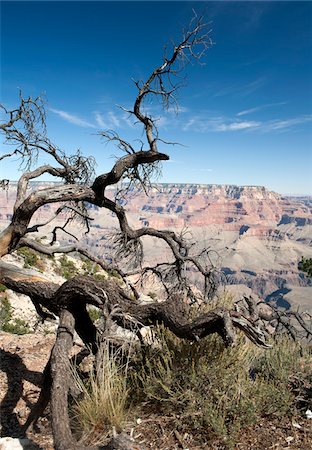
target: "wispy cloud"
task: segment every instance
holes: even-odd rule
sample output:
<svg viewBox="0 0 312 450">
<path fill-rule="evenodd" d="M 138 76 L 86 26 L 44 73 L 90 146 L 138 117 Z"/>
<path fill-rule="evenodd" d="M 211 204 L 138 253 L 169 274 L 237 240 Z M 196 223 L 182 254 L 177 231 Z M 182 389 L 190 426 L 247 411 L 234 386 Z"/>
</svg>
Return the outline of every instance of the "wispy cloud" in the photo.
<svg viewBox="0 0 312 450">
<path fill-rule="evenodd" d="M 112 124 L 116 127 L 120 127 L 121 125 L 120 120 L 114 112 L 110 111 L 109 110 L 108 115 L 110 120 Z"/>
<path fill-rule="evenodd" d="M 278 119 L 267 121 L 250 121 L 242 120 L 236 117 L 235 118 L 225 117 L 221 116 L 207 119 L 207 118 L 199 116 L 194 116 L 188 119 L 182 128 L 183 131 L 192 131 L 205 133 L 206 132 L 245 132 L 257 131 L 266 132 L 278 132 L 292 130 L 299 126 L 312 121 L 312 115 L 303 115 L 298 117 L 287 119 Z"/>
<path fill-rule="evenodd" d="M 78 116 L 69 113 L 65 111 L 56 109 L 50 108 L 50 111 L 56 114 L 63 119 L 68 122 L 75 125 L 86 128 L 96 128 L 96 125 L 78 117 Z"/>
<path fill-rule="evenodd" d="M 251 129 L 258 128 L 261 124 L 260 122 L 250 121 L 238 121 L 236 122 L 228 123 L 224 123 L 216 126 L 214 131 L 226 132 L 227 131 L 237 131 Z"/>
<path fill-rule="evenodd" d="M 133 128 L 135 127 L 134 122 L 130 115 L 126 113 L 124 113 L 121 117 L 122 120 L 128 127 Z"/>
<path fill-rule="evenodd" d="M 95 114 L 95 119 L 98 126 L 103 129 L 107 129 L 109 128 L 107 124 L 104 120 L 102 115 L 100 114 L 102 113 L 97 112 L 93 113 Z"/>
<path fill-rule="evenodd" d="M 262 128 L 265 132 L 287 130 L 293 129 L 295 127 L 299 125 L 302 125 L 307 123 L 312 122 L 312 115 L 305 115 L 295 118 L 288 119 L 282 120 L 273 120 L 266 123 L 263 123 Z"/>
<path fill-rule="evenodd" d="M 114 129 L 118 128 L 122 129 L 127 128 L 133 128 L 134 126 L 133 121 L 129 115 L 122 111 L 116 113 L 112 111 L 108 111 L 104 113 L 98 112 L 100 111 L 95 111 L 94 114 L 96 124 L 102 129 Z"/>
<path fill-rule="evenodd" d="M 137 119 L 132 114 L 128 113 L 122 108 L 115 110 L 117 111 L 109 110 L 97 110 L 93 112 L 96 125 L 102 129 L 120 129 L 134 128 L 136 123 L 138 123 Z M 172 107 L 164 111 L 160 105 L 144 105 L 143 113 L 151 117 L 155 122 L 156 126 L 160 129 L 166 130 L 170 127 L 175 127 L 180 124 L 179 117 L 180 113 L 187 114 L 190 110 L 186 107 L 180 105 L 177 111 Z M 132 110 L 130 106 L 124 109 Z"/>
<path fill-rule="evenodd" d="M 183 131 L 187 131 L 193 127 L 195 124 L 195 128 L 197 126 L 197 122 L 198 122 L 196 117 L 189 119 L 183 126 L 183 128 L 182 126 Z"/>
<path fill-rule="evenodd" d="M 214 97 L 227 96 L 233 95 L 235 96 L 244 97 L 249 95 L 255 92 L 263 87 L 266 83 L 266 79 L 265 77 L 261 77 L 249 83 L 242 85 L 238 84 L 230 85 L 232 86 L 227 86 L 221 89 L 214 94 Z"/>
<path fill-rule="evenodd" d="M 272 107 L 283 105 L 287 104 L 287 102 L 280 102 L 278 103 L 273 103 L 262 105 L 256 107 L 241 111 L 238 113 L 237 114 L 238 117 L 254 113 L 255 112 Z"/>
<path fill-rule="evenodd" d="M 241 96 L 247 96 L 257 91 L 263 87 L 266 83 L 266 78 L 264 77 L 262 77 L 242 87 L 242 89 L 237 93 Z"/>
<path fill-rule="evenodd" d="M 241 131 L 258 127 L 262 124 L 260 122 L 252 121 L 242 121 L 238 119 L 227 118 L 223 117 L 216 117 L 208 119 L 203 118 L 199 116 L 195 116 L 190 118 L 187 123 L 183 127 L 183 131 L 187 131 L 210 132 L 220 132 L 237 131 Z"/>
<path fill-rule="evenodd" d="M 168 113 L 172 113 L 176 114 L 185 113 L 189 112 L 189 108 L 179 105 L 175 108 L 176 107 L 169 107 L 167 111 Z"/>
</svg>

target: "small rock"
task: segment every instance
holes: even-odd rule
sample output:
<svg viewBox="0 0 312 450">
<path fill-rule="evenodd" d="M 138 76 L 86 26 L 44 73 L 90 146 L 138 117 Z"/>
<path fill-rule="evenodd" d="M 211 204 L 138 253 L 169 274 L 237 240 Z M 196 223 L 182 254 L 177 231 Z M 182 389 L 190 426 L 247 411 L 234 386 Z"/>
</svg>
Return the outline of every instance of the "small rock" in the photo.
<svg viewBox="0 0 312 450">
<path fill-rule="evenodd" d="M 39 447 L 31 442 L 29 439 L 23 439 L 8 437 L 2 437 L 4 438 L 0 438 L 0 450 L 37 450 Z"/>
<path fill-rule="evenodd" d="M 307 409 L 305 413 L 307 419 L 312 419 L 312 411 L 309 409 Z"/>
<path fill-rule="evenodd" d="M 290 436 L 286 437 L 287 444 L 288 443 L 289 443 L 293 441 L 294 439 L 294 437 Z"/>
</svg>

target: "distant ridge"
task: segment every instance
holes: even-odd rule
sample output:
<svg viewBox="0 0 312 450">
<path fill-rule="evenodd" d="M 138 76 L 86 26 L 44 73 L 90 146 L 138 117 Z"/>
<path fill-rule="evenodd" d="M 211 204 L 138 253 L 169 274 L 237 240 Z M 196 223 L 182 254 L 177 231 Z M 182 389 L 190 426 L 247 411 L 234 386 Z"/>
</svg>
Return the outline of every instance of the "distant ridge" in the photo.
<svg viewBox="0 0 312 450">
<path fill-rule="evenodd" d="M 129 189 L 127 193 L 117 199 L 127 212 L 129 221 L 135 228 L 148 227 L 159 229 L 172 229 L 182 232 L 186 230 L 194 245 L 194 252 L 204 247 L 212 249 L 219 258 L 221 271 L 226 277 L 226 282 L 233 291 L 241 292 L 242 288 L 282 307 L 297 306 L 312 312 L 311 300 L 312 280 L 302 275 L 298 269 L 298 262 L 302 256 L 312 258 L 312 196 L 287 196 L 278 194 L 262 186 L 250 185 L 187 183 L 154 183 L 146 196 L 143 189 Z M 84 240 L 91 242 L 95 253 L 99 256 L 111 251 L 110 242 L 107 238 L 117 225 L 116 217 L 109 211 L 86 205 L 93 219 L 90 225 L 91 234 L 87 236 L 83 234 L 79 238 L 83 244 Z M 6 226 L 12 217 L 17 182 L 11 182 L 7 191 L 0 191 L 0 226 Z M 52 217 L 59 206 L 54 202 L 37 211 L 38 223 L 45 223 Z M 155 263 L 162 262 L 164 247 L 155 247 L 150 241 L 148 256 Z M 31 184 L 29 191 L 52 187 L 61 184 L 53 181 L 38 181 Z M 105 191 L 108 198 L 115 198 L 116 187 L 112 186 Z M 62 225 L 66 215 L 61 214 L 59 220 Z"/>
<path fill-rule="evenodd" d="M 152 188 L 161 189 L 172 189 L 176 188 L 185 189 L 207 189 L 210 191 L 217 189 L 223 189 L 228 192 L 240 190 L 241 192 L 246 189 L 246 190 L 257 191 L 261 191 L 274 194 L 284 198 L 291 198 L 301 200 L 308 199 L 312 199 L 312 194 L 305 194 L 279 193 L 268 188 L 262 185 L 247 185 L 227 184 L 205 183 L 188 183 L 166 182 L 159 182 L 157 183 L 152 183 L 151 186 Z M 30 180 L 30 185 L 37 186 L 48 186 L 62 184 L 64 183 L 62 182 L 51 180 L 34 181 Z M 16 186 L 19 181 L 13 180 L 8 183 L 12 186 Z M 115 189 L 115 186 L 108 186 L 108 189 Z"/>
</svg>

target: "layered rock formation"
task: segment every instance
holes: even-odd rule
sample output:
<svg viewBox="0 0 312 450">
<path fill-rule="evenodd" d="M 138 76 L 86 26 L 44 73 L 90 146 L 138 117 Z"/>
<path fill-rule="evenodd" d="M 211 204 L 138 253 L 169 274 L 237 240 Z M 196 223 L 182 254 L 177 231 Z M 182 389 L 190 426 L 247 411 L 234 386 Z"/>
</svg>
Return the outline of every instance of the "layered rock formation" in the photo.
<svg viewBox="0 0 312 450">
<path fill-rule="evenodd" d="M 219 256 L 218 263 L 222 269 L 227 283 L 232 286 L 245 285 L 258 295 L 287 308 L 290 304 L 311 310 L 312 281 L 298 271 L 297 265 L 301 256 L 312 257 L 312 197 L 285 197 L 259 186 L 208 185 L 196 184 L 157 184 L 152 188 L 147 197 L 143 190 L 130 190 L 120 200 L 128 213 L 130 222 L 136 226 L 149 226 L 157 228 L 168 228 L 176 230 L 188 229 L 197 248 L 208 247 L 215 250 Z M 95 207 L 91 212 L 94 217 L 92 231 L 86 239 L 100 255 L 108 249 L 107 234 L 112 228 L 118 226 L 117 222 L 110 212 L 97 211 Z M 11 216 L 16 187 L 11 183 L 10 190 L 1 192 L 0 224 L 5 225 Z M 162 259 L 164 249 L 151 244 L 148 248 L 149 257 L 154 261 Z M 46 219 L 58 205 L 47 205 L 38 211 L 37 218 Z M 33 189 L 44 188 L 45 184 L 35 183 Z M 107 195 L 115 197 L 115 190 L 109 190 Z"/>
<path fill-rule="evenodd" d="M 305 222 L 311 224 L 312 199 L 309 204 L 301 199 L 288 198 L 267 190 L 261 186 L 206 185 L 159 184 L 152 189 L 147 198 L 143 191 L 136 192 L 134 197 L 128 196 L 128 211 L 140 213 L 142 222 L 149 221 L 150 226 L 163 225 L 165 221 L 175 227 L 183 225 L 194 227 L 216 224 L 223 225 L 224 229 L 244 232 L 244 226 L 259 226 L 266 229 L 270 226 L 274 228 L 280 221 L 282 225 L 298 219 L 301 224 Z"/>
</svg>

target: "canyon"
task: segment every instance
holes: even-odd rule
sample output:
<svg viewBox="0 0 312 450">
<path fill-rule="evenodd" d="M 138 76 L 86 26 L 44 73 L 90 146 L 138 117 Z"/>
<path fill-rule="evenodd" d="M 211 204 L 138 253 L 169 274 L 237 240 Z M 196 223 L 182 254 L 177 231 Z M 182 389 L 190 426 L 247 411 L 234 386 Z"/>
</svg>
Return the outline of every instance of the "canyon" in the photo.
<svg viewBox="0 0 312 450">
<path fill-rule="evenodd" d="M 111 189 L 107 191 L 107 195 L 118 200 L 125 207 L 131 225 L 137 227 L 145 226 L 182 232 L 198 251 L 205 247 L 210 249 L 211 259 L 220 270 L 223 284 L 234 294 L 252 294 L 283 308 L 294 308 L 312 313 L 312 280 L 298 269 L 298 263 L 302 256 L 312 258 L 312 197 L 308 196 L 296 197 L 284 196 L 268 190 L 261 186 L 212 185 L 196 184 L 169 184 L 159 183 L 152 185 L 147 195 L 143 189 L 118 187 L 118 191 Z M 111 233 L 118 228 L 118 222 L 112 213 L 90 206 L 89 211 L 93 218 L 90 231 L 86 236 L 81 229 L 80 238 L 82 242 L 91 246 L 94 253 L 109 259 Z M 10 182 L 8 189 L 0 192 L 0 227 L 4 229 L 12 216 L 13 204 L 16 193 L 16 183 Z M 166 253 L 163 245 L 151 239 L 147 244 L 147 260 L 155 262 L 162 261 Z M 59 205 L 51 204 L 38 209 L 33 221 L 47 221 Z M 49 186 L 53 182 L 36 182 L 31 184 L 31 189 L 42 189 Z M 67 217 L 65 212 L 58 217 L 59 222 Z M 80 226 L 75 225 L 76 233 Z"/>
</svg>

